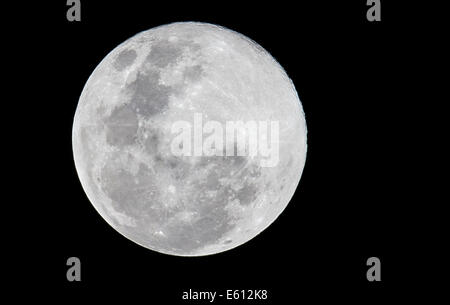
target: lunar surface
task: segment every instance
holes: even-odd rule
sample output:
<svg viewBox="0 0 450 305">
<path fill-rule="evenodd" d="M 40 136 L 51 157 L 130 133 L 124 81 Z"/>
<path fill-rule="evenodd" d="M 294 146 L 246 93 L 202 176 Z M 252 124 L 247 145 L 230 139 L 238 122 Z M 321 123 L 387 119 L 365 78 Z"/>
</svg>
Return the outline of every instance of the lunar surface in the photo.
<svg viewBox="0 0 450 305">
<path fill-rule="evenodd" d="M 306 123 L 302 107 L 293 84 L 277 61 L 257 43 L 238 33 L 219 26 L 204 23 L 184 22 L 161 26 L 139 33 L 118 46 L 103 59 L 89 78 L 80 97 L 74 119 L 72 139 L 74 158 L 77 172 L 84 190 L 96 210 L 119 233 L 138 244 L 152 250 L 167 254 L 183 256 L 200 256 L 223 252 L 247 242 L 269 226 L 287 206 L 299 183 L 306 157 Z M 178 121 L 194 122 L 195 113 L 202 115 L 203 121 L 215 121 L 225 125 L 227 121 L 279 122 L 278 157 L 276 166 L 262 166 L 263 155 L 242 155 L 182 156 L 174 154 L 171 145 L 174 139 L 173 124 Z"/>
</svg>

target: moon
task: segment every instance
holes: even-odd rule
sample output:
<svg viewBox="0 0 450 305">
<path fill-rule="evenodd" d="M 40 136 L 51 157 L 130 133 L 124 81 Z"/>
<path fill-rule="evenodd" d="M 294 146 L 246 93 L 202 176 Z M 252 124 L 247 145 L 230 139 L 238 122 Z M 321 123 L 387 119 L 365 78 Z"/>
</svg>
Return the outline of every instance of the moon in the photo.
<svg viewBox="0 0 450 305">
<path fill-rule="evenodd" d="M 73 122 L 72 145 L 76 170 L 88 199 L 107 223 L 128 239 L 144 247 L 165 254 L 181 256 L 200 256 L 220 253 L 246 243 L 268 227 L 285 209 L 299 184 L 306 158 L 307 144 L 307 129 L 302 105 L 292 82 L 278 62 L 262 47 L 244 35 L 217 25 L 194 22 L 181 22 L 161 26 L 138 33 L 115 48 L 100 62 L 87 81 L 79 99 Z M 176 155 L 171 148 L 174 139 L 173 124 L 180 121 L 194 124 L 195 114 L 201 114 L 203 121 L 218 122 L 224 126 L 228 122 L 278 122 L 278 139 L 267 142 L 278 149 L 276 166 L 262 166 L 263 155 Z"/>
</svg>

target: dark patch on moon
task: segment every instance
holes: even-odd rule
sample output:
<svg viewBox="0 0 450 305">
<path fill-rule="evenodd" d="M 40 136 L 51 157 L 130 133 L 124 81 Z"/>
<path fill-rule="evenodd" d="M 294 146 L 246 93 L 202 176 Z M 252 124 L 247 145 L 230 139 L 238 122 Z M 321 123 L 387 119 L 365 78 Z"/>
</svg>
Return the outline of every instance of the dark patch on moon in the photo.
<svg viewBox="0 0 450 305">
<path fill-rule="evenodd" d="M 146 118 L 156 115 L 167 109 L 169 102 L 169 97 L 172 90 L 169 86 L 159 84 L 159 79 L 160 77 L 159 72 L 153 70 L 149 70 L 144 73 L 139 72 L 134 81 L 126 87 L 127 91 L 131 93 L 131 104 L 135 110 L 138 113 Z"/>
<path fill-rule="evenodd" d="M 158 148 L 160 144 L 160 135 L 158 131 L 153 129 L 147 131 L 147 138 L 144 139 L 144 146 L 145 150 L 148 155 L 153 156 L 157 155 L 159 150 Z"/>
<path fill-rule="evenodd" d="M 150 51 L 145 60 L 152 65 L 158 68 L 164 68 L 171 64 L 176 63 L 178 59 L 183 53 L 184 49 L 188 50 L 190 54 L 194 54 L 201 50 L 201 45 L 190 40 L 184 39 L 172 42 L 166 39 L 163 39 L 152 43 Z"/>
<path fill-rule="evenodd" d="M 181 55 L 185 46 L 195 49 L 195 44 L 184 41 L 173 43 L 166 40 L 155 42 L 145 60 L 150 64 L 150 68 L 143 65 L 137 73 L 136 77 L 125 89 L 126 94 L 130 99 L 130 104 L 134 111 L 145 118 L 149 118 L 165 111 L 168 107 L 171 94 L 175 95 L 179 93 L 180 89 L 175 86 L 167 86 L 160 83 L 160 72 L 157 68 L 163 68 L 171 63 L 175 63 Z M 130 64 L 135 60 L 136 54 L 135 50 L 125 50 L 120 53 L 116 59 L 115 65 L 119 65 L 119 68 Z M 195 65 L 186 68 L 183 74 L 184 78 L 191 82 L 201 79 L 203 71 L 201 65 Z"/>
<path fill-rule="evenodd" d="M 257 197 L 258 187 L 251 183 L 246 182 L 242 188 L 236 192 L 235 196 L 239 201 L 241 205 L 248 205 L 252 203 Z"/>
<path fill-rule="evenodd" d="M 133 107 L 128 104 L 124 104 L 115 108 L 112 112 L 110 116 L 105 119 L 106 131 L 106 140 L 108 144 L 114 146 L 121 147 L 134 144 L 136 139 L 136 135 L 138 128 L 138 119 L 136 114 L 133 109 Z"/>
<path fill-rule="evenodd" d="M 193 65 L 195 66 L 190 66 L 185 68 L 183 76 L 184 76 L 185 80 L 189 81 L 190 82 L 195 82 L 200 80 L 204 71 L 201 65 Z"/>
<path fill-rule="evenodd" d="M 182 47 L 177 43 L 173 43 L 166 40 L 161 40 L 156 42 L 151 46 L 151 50 L 146 59 L 149 62 L 159 68 L 163 68 L 167 66 L 171 63 L 175 63 L 177 59 L 182 53 Z"/>
<path fill-rule="evenodd" d="M 117 56 L 113 64 L 116 70 L 121 71 L 125 69 L 125 68 L 133 63 L 137 56 L 137 54 L 135 50 L 131 49 L 127 49 L 122 51 L 117 55 Z"/>
<path fill-rule="evenodd" d="M 216 188 L 220 185 L 220 181 L 219 180 L 222 175 L 219 175 L 218 170 L 215 168 L 213 168 L 208 174 L 206 180 L 203 185 L 203 187 L 207 188 L 209 190 L 216 190 Z"/>
</svg>

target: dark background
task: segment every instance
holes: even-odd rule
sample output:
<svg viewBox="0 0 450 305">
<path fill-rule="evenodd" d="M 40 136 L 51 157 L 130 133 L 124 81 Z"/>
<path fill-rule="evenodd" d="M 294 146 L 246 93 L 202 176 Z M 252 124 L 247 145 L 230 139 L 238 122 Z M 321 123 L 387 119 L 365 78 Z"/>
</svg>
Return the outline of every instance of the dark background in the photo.
<svg viewBox="0 0 450 305">
<path fill-rule="evenodd" d="M 29 205 L 28 215 L 34 228 L 25 235 L 26 258 L 17 275 L 49 297 L 60 291 L 67 297 L 83 300 L 94 298 L 98 300 L 124 298 L 146 304 L 197 304 L 181 300 L 181 291 L 190 289 L 213 290 L 224 293 L 226 289 L 268 289 L 268 301 L 246 303 L 289 304 L 311 298 L 317 302 L 342 301 L 362 303 L 392 300 L 392 293 L 416 281 L 414 276 L 424 265 L 410 265 L 418 260 L 420 247 L 413 242 L 420 234 L 416 220 L 409 215 L 417 209 L 410 197 L 420 197 L 406 181 L 413 175 L 415 158 L 408 153 L 411 133 L 420 138 L 420 128 L 411 129 L 409 109 L 416 107 L 415 101 L 405 95 L 411 86 L 409 79 L 419 64 L 410 47 L 420 30 L 405 1 L 382 1 L 382 22 L 368 22 L 366 1 L 296 1 L 254 2 L 246 1 L 170 2 L 140 1 L 85 1 L 81 5 L 81 22 L 67 22 L 65 1 L 39 4 L 28 9 L 29 18 L 17 18 L 17 25 L 26 21 L 31 32 L 25 34 L 26 44 L 36 57 L 29 60 L 38 65 L 31 75 L 31 87 L 18 92 L 23 96 L 38 96 L 41 103 L 29 105 L 30 114 L 39 118 L 37 128 L 45 138 L 30 135 L 28 140 L 35 153 L 30 172 L 31 190 L 20 194 Z M 200 21 L 221 25 L 246 35 L 261 45 L 279 61 L 295 84 L 306 115 L 308 131 L 308 150 L 305 168 L 299 185 L 291 202 L 282 214 L 269 228 L 247 243 L 229 251 L 210 256 L 187 258 L 165 255 L 145 249 L 121 236 L 101 218 L 89 202 L 77 177 L 72 155 L 71 130 L 77 102 L 86 81 L 96 66 L 113 48 L 138 32 L 175 21 Z M 72 256 L 81 258 L 82 282 L 66 281 L 66 260 Z M 368 282 L 366 261 L 371 255 L 381 259 L 381 282 Z M 21 272 L 33 272 L 35 276 L 27 279 Z M 234 304 L 243 302 L 219 301 Z"/>
</svg>

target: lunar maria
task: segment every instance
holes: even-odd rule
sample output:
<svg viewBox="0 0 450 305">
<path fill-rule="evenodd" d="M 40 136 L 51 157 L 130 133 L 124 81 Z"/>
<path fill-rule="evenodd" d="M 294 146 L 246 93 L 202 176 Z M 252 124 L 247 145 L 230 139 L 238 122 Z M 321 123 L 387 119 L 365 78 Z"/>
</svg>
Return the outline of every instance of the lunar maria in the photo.
<svg viewBox="0 0 450 305">
<path fill-rule="evenodd" d="M 92 205 L 107 223 L 126 238 L 146 248 L 160 253 L 181 256 L 198 256 L 215 254 L 232 249 L 249 241 L 271 225 L 287 206 L 298 186 L 306 159 L 307 143 L 307 130 L 304 112 L 293 83 L 279 64 L 264 48 L 242 34 L 216 25 L 194 22 L 181 22 L 161 26 L 139 33 L 119 45 L 106 55 L 89 77 L 80 96 L 73 123 L 72 144 L 76 170 L 83 189 Z M 300 196 L 296 204 L 302 204 Z"/>
</svg>

